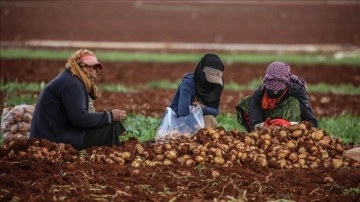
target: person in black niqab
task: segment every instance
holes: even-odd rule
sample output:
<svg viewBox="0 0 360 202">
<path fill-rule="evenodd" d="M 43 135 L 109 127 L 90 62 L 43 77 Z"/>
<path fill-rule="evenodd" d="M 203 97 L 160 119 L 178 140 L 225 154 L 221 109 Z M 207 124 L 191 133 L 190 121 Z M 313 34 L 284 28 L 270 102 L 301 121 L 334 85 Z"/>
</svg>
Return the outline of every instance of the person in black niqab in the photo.
<svg viewBox="0 0 360 202">
<path fill-rule="evenodd" d="M 205 127 L 216 127 L 217 125 L 216 117 L 219 113 L 220 109 L 220 100 L 224 87 L 224 80 L 223 75 L 224 69 L 224 65 L 219 56 L 215 54 L 209 53 L 210 54 L 205 54 L 199 62 L 193 73 L 189 73 L 185 75 L 177 90 L 171 102 L 170 107 L 177 115 L 179 117 L 187 116 L 189 113 L 189 105 L 196 105 L 200 104 L 203 112 L 204 117 L 204 121 Z"/>
</svg>

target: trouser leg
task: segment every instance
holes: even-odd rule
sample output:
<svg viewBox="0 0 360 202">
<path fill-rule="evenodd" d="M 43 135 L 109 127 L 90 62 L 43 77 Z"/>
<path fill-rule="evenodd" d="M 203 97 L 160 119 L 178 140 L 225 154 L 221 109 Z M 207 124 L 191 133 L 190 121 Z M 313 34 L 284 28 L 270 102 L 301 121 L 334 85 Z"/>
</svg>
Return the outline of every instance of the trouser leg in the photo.
<svg viewBox="0 0 360 202">
<path fill-rule="evenodd" d="M 217 126 L 217 121 L 215 117 L 216 116 L 210 115 L 205 115 L 204 118 L 204 123 L 205 127 L 209 127 L 216 128 Z"/>
<path fill-rule="evenodd" d="M 124 132 L 126 131 L 122 123 L 118 122 L 114 122 L 114 123 L 106 125 L 101 127 L 95 128 L 90 128 L 86 130 L 86 134 L 85 134 L 83 143 L 83 147 L 98 146 L 119 146 L 120 144 L 119 136 Z"/>
</svg>

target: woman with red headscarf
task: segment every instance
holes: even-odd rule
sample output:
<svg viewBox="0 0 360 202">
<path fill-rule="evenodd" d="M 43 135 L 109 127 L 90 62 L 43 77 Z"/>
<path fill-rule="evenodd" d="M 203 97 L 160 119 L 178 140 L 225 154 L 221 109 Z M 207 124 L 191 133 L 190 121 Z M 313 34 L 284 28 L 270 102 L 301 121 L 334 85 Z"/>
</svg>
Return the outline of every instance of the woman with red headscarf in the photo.
<svg viewBox="0 0 360 202">
<path fill-rule="evenodd" d="M 307 93 L 306 84 L 303 78 L 297 76 L 290 73 L 290 66 L 280 61 L 275 61 L 268 66 L 261 86 L 257 89 L 256 89 L 252 95 L 245 98 L 242 103 L 238 104 L 236 108 L 238 112 L 238 119 L 249 131 L 254 129 L 258 126 L 264 126 L 266 127 L 276 125 L 289 126 L 293 122 L 307 121 L 311 122 L 314 127 L 317 127 L 318 123 L 314 115 Z"/>
<path fill-rule="evenodd" d="M 94 81 L 97 75 L 98 71 L 102 70 L 103 66 L 97 59 L 96 55 L 90 51 L 85 49 L 80 49 L 74 53 L 69 57 L 64 70 L 58 76 L 48 83 L 38 98 L 33 116 L 30 132 L 30 138 L 45 138 L 51 141 L 62 143 L 70 144 L 77 149 L 81 149 L 92 146 L 119 146 L 119 137 L 125 130 L 121 122 L 126 118 L 126 111 L 117 109 L 109 110 L 111 111 L 96 112 L 93 103 L 98 97 L 98 91 Z"/>
</svg>

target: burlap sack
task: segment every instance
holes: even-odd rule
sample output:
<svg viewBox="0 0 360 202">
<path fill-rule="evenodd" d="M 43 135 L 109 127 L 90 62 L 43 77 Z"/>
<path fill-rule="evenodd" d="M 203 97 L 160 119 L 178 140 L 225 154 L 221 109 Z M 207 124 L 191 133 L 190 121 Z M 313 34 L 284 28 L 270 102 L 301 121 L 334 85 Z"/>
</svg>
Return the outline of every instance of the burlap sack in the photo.
<svg viewBox="0 0 360 202">
<path fill-rule="evenodd" d="M 355 160 L 360 161 L 360 147 L 356 147 L 345 151 L 344 155 L 347 156 L 348 156 Z"/>
</svg>

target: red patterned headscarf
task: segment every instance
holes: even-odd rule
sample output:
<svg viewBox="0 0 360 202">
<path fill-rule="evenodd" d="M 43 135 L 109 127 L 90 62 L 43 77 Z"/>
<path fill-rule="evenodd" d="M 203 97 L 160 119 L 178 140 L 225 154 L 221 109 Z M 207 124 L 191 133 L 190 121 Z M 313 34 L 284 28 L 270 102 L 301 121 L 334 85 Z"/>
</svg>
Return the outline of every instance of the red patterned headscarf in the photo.
<svg viewBox="0 0 360 202">
<path fill-rule="evenodd" d="M 279 61 L 274 61 L 276 62 L 273 62 L 267 67 L 266 74 L 263 81 L 265 88 L 271 90 L 276 93 L 277 92 L 286 89 L 287 87 L 292 85 L 291 83 L 293 82 L 298 84 L 306 88 L 306 84 L 303 78 L 297 76 L 290 73 L 290 66 L 284 63 Z"/>
</svg>

